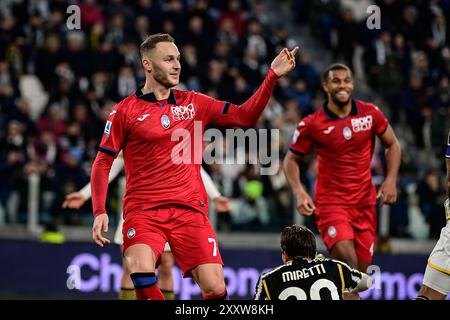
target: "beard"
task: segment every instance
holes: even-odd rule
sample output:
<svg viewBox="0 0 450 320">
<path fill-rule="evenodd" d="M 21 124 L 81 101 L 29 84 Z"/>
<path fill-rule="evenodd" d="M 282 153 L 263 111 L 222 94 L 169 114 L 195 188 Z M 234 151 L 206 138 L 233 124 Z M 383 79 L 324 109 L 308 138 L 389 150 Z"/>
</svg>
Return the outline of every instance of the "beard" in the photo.
<svg viewBox="0 0 450 320">
<path fill-rule="evenodd" d="M 154 68 L 154 74 L 153 76 L 156 81 L 162 85 L 167 88 L 171 88 L 175 86 L 179 83 L 179 80 L 172 80 L 170 79 L 168 74 L 163 72 L 159 69 L 158 68 Z"/>
<path fill-rule="evenodd" d="M 349 98 L 347 100 L 343 101 L 344 100 L 340 100 L 336 97 L 336 93 L 335 95 L 331 95 L 331 98 L 334 103 L 340 108 L 342 109 L 344 107 L 350 102 L 351 97 L 349 94 Z"/>
</svg>

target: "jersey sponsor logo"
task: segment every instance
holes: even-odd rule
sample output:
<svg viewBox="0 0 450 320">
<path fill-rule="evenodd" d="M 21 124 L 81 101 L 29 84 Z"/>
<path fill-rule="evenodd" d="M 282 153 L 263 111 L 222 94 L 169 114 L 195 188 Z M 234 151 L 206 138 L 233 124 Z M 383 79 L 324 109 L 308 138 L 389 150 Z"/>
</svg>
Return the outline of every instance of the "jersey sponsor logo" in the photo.
<svg viewBox="0 0 450 320">
<path fill-rule="evenodd" d="M 164 115 L 161 116 L 161 125 L 162 125 L 164 129 L 168 129 L 170 126 L 170 120 L 168 116 L 164 114 Z"/>
<path fill-rule="evenodd" d="M 130 228 L 127 232 L 127 236 L 130 240 L 131 239 L 136 235 L 136 232 L 134 228 Z"/>
<path fill-rule="evenodd" d="M 325 135 L 326 134 L 330 134 L 333 130 L 335 127 L 336 126 L 329 126 L 328 128 L 324 130 Z"/>
<path fill-rule="evenodd" d="M 328 231 L 327 231 L 329 236 L 332 238 L 336 237 L 337 233 L 337 231 L 335 227 L 334 226 L 330 226 L 328 229 Z"/>
<path fill-rule="evenodd" d="M 152 114 L 145 114 L 141 116 L 142 117 L 137 118 L 137 120 L 142 121 L 146 120 L 144 119 L 150 116 Z"/>
<path fill-rule="evenodd" d="M 104 131 L 104 133 L 107 137 L 108 136 L 110 135 L 111 125 L 112 127 L 112 122 L 108 120 L 106 123 Z"/>
<path fill-rule="evenodd" d="M 350 140 L 352 137 L 352 130 L 348 127 L 347 126 L 343 128 L 343 135 L 346 140 Z"/>
<path fill-rule="evenodd" d="M 355 133 L 362 131 L 366 131 L 371 129 L 373 124 L 373 120 L 372 115 L 368 115 L 368 116 L 352 119 L 351 120 L 352 128 Z"/>
<path fill-rule="evenodd" d="M 171 107 L 172 119 L 175 121 L 180 121 L 189 120 L 193 119 L 195 115 L 195 111 L 194 107 L 192 103 L 191 103 L 186 106 L 173 106 Z"/>
</svg>

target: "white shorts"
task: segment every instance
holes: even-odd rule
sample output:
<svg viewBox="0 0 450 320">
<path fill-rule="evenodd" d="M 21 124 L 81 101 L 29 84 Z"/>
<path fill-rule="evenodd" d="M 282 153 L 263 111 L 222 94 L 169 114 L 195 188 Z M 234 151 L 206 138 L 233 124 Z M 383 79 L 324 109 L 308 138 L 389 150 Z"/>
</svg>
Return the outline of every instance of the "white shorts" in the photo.
<svg viewBox="0 0 450 320">
<path fill-rule="evenodd" d="M 446 295 L 450 293 L 450 220 L 448 220 L 446 226 L 441 231 L 440 237 L 433 250 L 430 255 L 424 277 L 423 284 L 441 293 Z"/>
<path fill-rule="evenodd" d="M 114 239 L 113 238 L 114 243 L 121 246 L 123 243 L 123 233 L 122 235 L 123 224 L 124 220 L 122 215 L 120 215 L 119 223 L 115 232 Z M 169 243 L 166 243 L 165 245 L 164 252 L 171 252 L 171 249 Z"/>
</svg>

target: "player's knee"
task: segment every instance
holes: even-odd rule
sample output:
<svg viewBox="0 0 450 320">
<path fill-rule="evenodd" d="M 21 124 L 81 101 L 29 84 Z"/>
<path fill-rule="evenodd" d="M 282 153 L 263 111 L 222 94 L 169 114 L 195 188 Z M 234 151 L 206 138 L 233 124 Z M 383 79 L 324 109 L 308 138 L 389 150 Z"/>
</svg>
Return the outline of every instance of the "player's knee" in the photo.
<svg viewBox="0 0 450 320">
<path fill-rule="evenodd" d="M 136 244 L 126 249 L 124 256 L 124 260 L 128 269 L 129 273 L 144 272 L 155 272 L 155 263 L 156 259 L 155 255 L 150 247 L 144 244 Z"/>
<path fill-rule="evenodd" d="M 136 256 L 129 256 L 125 258 L 125 259 L 127 270 L 131 275 L 131 273 L 142 272 L 154 272 L 155 270 L 154 264 L 153 266 L 151 262 L 151 261 L 146 260 Z"/>
<path fill-rule="evenodd" d="M 219 295 L 225 292 L 226 288 L 226 286 L 224 280 L 217 277 L 218 278 L 212 278 L 205 280 L 207 281 L 202 281 L 201 288 L 202 293 L 203 295 L 214 296 Z"/>
</svg>

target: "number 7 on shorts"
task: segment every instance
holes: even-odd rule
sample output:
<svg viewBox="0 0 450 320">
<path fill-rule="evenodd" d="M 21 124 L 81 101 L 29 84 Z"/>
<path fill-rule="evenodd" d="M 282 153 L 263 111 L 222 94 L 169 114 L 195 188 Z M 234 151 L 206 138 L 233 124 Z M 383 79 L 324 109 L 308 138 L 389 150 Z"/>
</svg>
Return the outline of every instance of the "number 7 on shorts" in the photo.
<svg viewBox="0 0 450 320">
<path fill-rule="evenodd" d="M 208 242 L 211 243 L 215 244 L 214 245 L 213 252 L 213 256 L 217 256 L 217 247 L 216 240 L 213 238 L 208 238 Z"/>
</svg>

